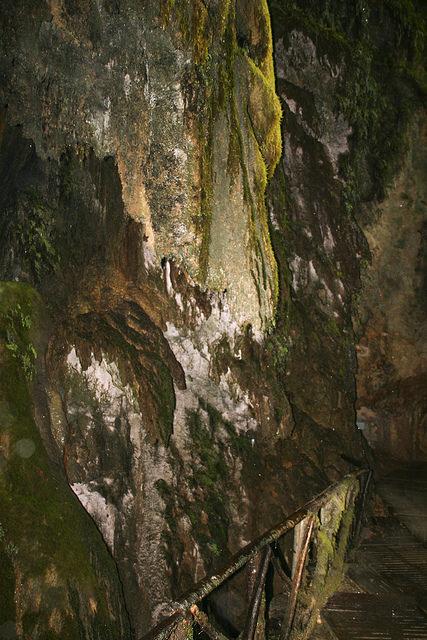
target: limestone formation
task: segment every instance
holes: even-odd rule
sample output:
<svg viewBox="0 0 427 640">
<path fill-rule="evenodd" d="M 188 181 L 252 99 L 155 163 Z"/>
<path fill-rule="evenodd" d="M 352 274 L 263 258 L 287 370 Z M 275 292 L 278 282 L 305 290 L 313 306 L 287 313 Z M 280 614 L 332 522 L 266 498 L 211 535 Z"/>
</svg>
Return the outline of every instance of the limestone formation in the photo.
<svg viewBox="0 0 427 640">
<path fill-rule="evenodd" d="M 416 391 L 426 375 L 421 350 L 421 275 L 416 272 L 423 250 L 418 231 L 425 228 L 425 205 L 421 191 L 423 169 L 414 126 L 426 126 L 422 108 L 426 88 L 422 60 L 422 13 L 415 2 L 382 0 L 369 10 L 363 2 L 262 0 L 3 0 L 0 9 L 0 280 L 0 638 L 137 639 L 167 612 L 179 595 L 287 513 L 340 476 L 373 458 L 356 425 L 356 394 L 359 389 L 359 424 L 364 409 L 387 416 L 382 394 L 394 383 L 418 403 L 409 415 L 401 401 L 397 422 L 419 435 L 426 404 Z M 212 596 L 217 612 L 228 607 L 237 625 L 242 621 L 243 585 L 238 583 Z M 385 275 L 398 252 L 404 266 L 404 283 L 396 286 Z M 373 391 L 371 372 L 381 358 L 384 377 Z M 372 251 L 371 279 L 361 287 L 360 274 L 367 266 Z M 382 353 L 384 331 L 393 356 Z M 390 377 L 387 368 L 390 357 L 399 361 Z M 410 215 L 400 219 L 400 201 Z M 384 46 L 390 55 L 379 62 Z M 378 305 L 379 290 L 388 294 Z"/>
</svg>

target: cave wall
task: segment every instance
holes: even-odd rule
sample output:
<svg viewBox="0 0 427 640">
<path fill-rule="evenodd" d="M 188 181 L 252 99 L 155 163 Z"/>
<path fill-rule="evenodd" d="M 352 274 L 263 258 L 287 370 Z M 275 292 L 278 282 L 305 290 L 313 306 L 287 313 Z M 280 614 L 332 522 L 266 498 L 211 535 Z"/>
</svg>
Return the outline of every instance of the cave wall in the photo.
<svg viewBox="0 0 427 640">
<path fill-rule="evenodd" d="M 398 462 L 423 461 L 427 455 L 427 426 L 426 422 L 427 396 L 427 366 L 426 353 L 427 337 L 426 304 L 427 300 L 426 277 L 426 197 L 425 186 L 427 181 L 426 144 L 426 115 L 419 115 L 408 134 L 408 149 L 401 171 L 392 186 L 387 197 L 380 205 L 374 223 L 366 229 L 372 260 L 364 271 L 362 292 L 358 305 L 357 321 L 362 334 L 357 346 L 358 365 L 357 382 L 357 411 L 359 425 L 372 447 L 382 459 Z"/>
<path fill-rule="evenodd" d="M 1 278 L 14 283 L 27 305 L 36 289 L 45 318 L 34 339 L 13 334 L 13 322 L 25 332 L 28 315 L 16 301 L 2 307 L 4 360 L 30 393 L 29 405 L 51 467 L 62 477 L 64 498 L 91 516 L 92 537 L 85 547 L 91 558 L 108 550 L 119 571 L 104 579 L 94 570 L 92 577 L 98 594 L 86 618 L 80 611 L 79 599 L 85 599 L 85 584 L 75 580 L 73 597 L 45 599 L 50 586 L 40 579 L 50 569 L 60 572 L 60 558 L 51 558 L 46 538 L 35 529 L 36 542 L 43 551 L 39 565 L 28 567 L 29 579 L 37 582 L 36 597 L 23 588 L 19 607 L 6 609 L 1 622 L 8 633 L 72 637 L 78 620 L 84 637 L 94 637 L 96 614 L 112 637 L 126 637 L 126 618 L 137 635 L 147 630 L 182 592 L 295 505 L 305 491 L 308 496 L 328 483 L 328 475 L 292 442 L 286 445 L 293 423 L 290 406 L 260 337 L 272 325 L 277 296 L 277 267 L 270 243 L 264 191 L 281 153 L 280 106 L 275 90 L 270 23 L 267 3 L 138 3 L 53 2 L 2 4 L 1 219 Z M 15 540 L 14 525 L 21 511 L 7 498 L 13 490 L 13 459 L 6 451 L 2 487 L 2 543 L 17 545 L 5 598 L 16 603 L 22 564 L 34 543 L 30 530 Z M 80 535 L 70 515 L 64 525 L 70 542 Z M 20 437 L 6 420 L 4 437 L 14 445 Z M 121 604 L 101 608 L 101 602 L 111 591 Z M 24 464 L 37 475 L 37 459 L 31 454 Z M 56 531 L 44 507 L 38 517 Z M 31 496 L 30 476 L 25 489 Z"/>
<path fill-rule="evenodd" d="M 0 489 L 0 569 L 1 581 L 0 604 L 0 633 L 2 638 L 33 637 L 37 638 L 56 637 L 73 639 L 83 637 L 102 639 L 106 637 L 130 638 L 129 622 L 116 566 L 93 522 L 69 488 L 63 469 L 48 458 L 53 449 L 50 434 L 37 428 L 38 418 L 46 418 L 41 382 L 45 377 L 44 363 L 39 360 L 36 373 L 36 354 L 46 348 L 45 307 L 40 297 L 29 284 L 4 281 L 1 286 L 1 314 L 0 327 L 3 338 L 0 353 L 1 426 L 0 439 L 1 452 Z M 38 397 L 42 416 L 35 415 L 34 404 Z M 28 382 L 38 378 L 30 394 Z"/>
<path fill-rule="evenodd" d="M 3 106 L 7 105 L 7 125 L 22 127 L 22 136 L 34 147 L 41 173 L 63 191 L 79 179 L 77 163 L 91 153 L 98 159 L 113 158 L 126 216 L 139 224 L 143 245 L 141 250 L 146 264 L 156 264 L 164 256 L 175 256 L 194 280 L 218 291 L 227 290 L 231 312 L 238 322 L 250 322 L 257 331 L 271 319 L 277 294 L 276 267 L 269 240 L 263 195 L 267 178 L 275 168 L 281 152 L 280 107 L 275 93 L 269 13 L 265 1 L 244 7 L 222 0 L 206 7 L 204 3 L 137 2 L 105 3 L 55 1 L 2 4 L 3 53 Z M 21 268 L 12 260 L 5 266 L 8 276 Z M 47 196 L 50 206 L 55 208 L 53 183 Z M 65 171 L 69 176 L 54 176 Z"/>
<path fill-rule="evenodd" d="M 307 2 L 271 2 L 278 92 L 282 100 L 284 157 L 268 189 L 273 244 L 280 264 L 281 290 L 289 293 L 280 300 L 282 312 L 275 338 L 282 356 L 285 386 L 294 409 L 297 424 L 306 425 L 308 415 L 319 424 L 342 431 L 357 416 L 358 429 L 377 455 L 377 463 L 388 456 L 407 460 L 425 457 L 425 303 L 425 193 L 426 169 L 423 147 L 425 132 L 425 68 L 423 57 L 425 38 L 425 7 L 420 3 L 393 2 L 367 3 Z M 350 432 L 344 438 L 358 437 Z"/>
<path fill-rule="evenodd" d="M 388 1 L 366 16 L 362 6 L 338 3 L 231 1 L 159 2 L 70 0 L 26 1 L 2 3 L 0 157 L 1 357 L 5 373 L 1 380 L 0 549 L 6 559 L 0 631 L 15 636 L 51 637 L 122 638 L 142 634 L 167 611 L 179 595 L 241 547 L 330 482 L 367 461 L 368 451 L 356 427 L 356 340 L 353 324 L 361 271 L 370 258 L 368 228 L 402 163 L 407 135 L 422 96 L 416 15 L 391 10 Z M 238 584 L 217 595 L 216 608 L 240 619 L 246 591 Z M 385 45 L 384 24 L 395 53 L 378 67 L 378 51 Z M 399 36 L 404 25 L 409 39 Z"/>
</svg>

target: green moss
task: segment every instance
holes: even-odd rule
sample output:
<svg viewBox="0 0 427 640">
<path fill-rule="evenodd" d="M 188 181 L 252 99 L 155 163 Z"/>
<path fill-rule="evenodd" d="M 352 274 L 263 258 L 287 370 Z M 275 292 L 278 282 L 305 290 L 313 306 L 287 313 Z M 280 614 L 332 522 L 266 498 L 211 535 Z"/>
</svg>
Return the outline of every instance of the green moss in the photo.
<svg viewBox="0 0 427 640">
<path fill-rule="evenodd" d="M 222 551 L 220 547 L 219 547 L 217 543 L 213 542 L 214 543 L 208 543 L 208 548 L 212 555 L 216 557 L 220 557 L 222 553 Z"/>
<path fill-rule="evenodd" d="M 297 618 L 304 621 L 304 629 L 294 629 L 291 636 L 293 640 L 297 638 L 309 638 L 312 631 L 316 624 L 318 613 L 330 597 L 338 588 L 343 578 L 345 565 L 345 557 L 348 549 L 351 527 L 354 516 L 354 504 L 353 500 L 357 495 L 358 490 L 354 480 L 350 479 L 342 484 L 321 512 L 320 520 L 318 517 L 313 535 L 315 539 L 315 552 L 309 564 L 309 576 L 302 588 L 299 595 L 298 604 L 299 609 Z"/>
<path fill-rule="evenodd" d="M 193 504 L 198 524 L 200 525 L 200 511 L 204 510 L 207 514 L 209 519 L 209 530 L 212 537 L 211 543 L 217 544 L 219 548 L 226 550 L 228 537 L 227 530 L 229 520 L 223 488 L 221 484 L 228 478 L 228 468 L 222 452 L 219 446 L 214 440 L 212 431 L 208 431 L 201 420 L 198 412 L 189 412 L 187 418 L 190 436 L 194 446 L 194 454 L 199 459 L 192 469 L 194 488 L 203 490 L 203 502 Z"/>
<path fill-rule="evenodd" d="M 192 586 L 192 576 L 182 575 L 178 564 L 184 548 L 179 536 L 178 517 L 182 512 L 186 514 L 191 524 L 191 534 L 201 550 L 208 571 L 229 557 L 228 546 L 228 529 L 230 521 L 227 492 L 232 490 L 229 467 L 227 460 L 230 454 L 247 458 L 251 449 L 249 441 L 237 435 L 232 426 L 222 420 L 220 414 L 208 404 L 203 404 L 203 410 L 208 413 L 208 423 L 202 419 L 199 411 L 188 411 L 187 418 L 192 456 L 191 468 L 186 471 L 190 485 L 192 499 L 188 500 L 188 488 L 181 492 L 179 481 L 177 487 L 172 487 L 163 480 L 156 481 L 156 487 L 165 504 L 164 514 L 166 526 L 162 534 L 164 552 L 173 575 L 173 581 L 179 592 Z"/>
<path fill-rule="evenodd" d="M 59 263 L 59 255 L 55 246 L 54 235 L 54 213 L 40 194 L 35 190 L 29 190 L 19 194 L 17 205 L 17 224 L 15 234 L 15 242 L 22 260 L 23 265 L 28 268 L 35 281 L 39 282 L 44 276 L 56 270 Z"/>
<path fill-rule="evenodd" d="M 243 476 L 247 476 L 248 482 L 256 474 L 260 463 L 260 459 L 251 443 L 251 436 L 247 434 L 242 434 L 237 432 L 235 426 L 230 422 L 224 419 L 218 410 L 208 403 L 202 403 L 202 407 L 207 413 L 209 417 L 209 429 L 212 434 L 218 434 L 221 430 L 225 431 L 227 437 L 226 444 L 222 445 L 228 447 L 233 458 L 238 458 L 242 460 L 243 465 L 242 472 Z"/>
<path fill-rule="evenodd" d="M 36 350 L 30 339 L 29 334 L 32 325 L 31 312 L 31 308 L 28 304 L 23 306 L 18 302 L 14 307 L 7 312 L 4 321 L 6 338 L 5 343 L 5 347 L 11 354 L 18 364 L 24 375 L 27 380 L 31 381 L 35 372 L 35 362 L 37 355 Z"/>
<path fill-rule="evenodd" d="M 14 599 L 15 589 L 15 574 L 12 560 L 9 553 L 4 549 L 0 542 L 0 629 L 2 624 L 3 623 L 15 620 L 15 603 Z"/>
<path fill-rule="evenodd" d="M 281 138 L 280 123 L 282 114 L 280 102 L 276 94 L 274 69 L 272 36 L 269 7 L 266 0 L 257 1 L 242 5 L 241 12 L 237 17 L 240 27 L 245 33 L 240 35 L 240 50 L 246 61 L 248 68 L 249 90 L 249 108 L 255 135 L 268 170 L 268 174 L 270 178 L 281 155 Z"/>
<path fill-rule="evenodd" d="M 365 2 L 339 3 L 332 0 L 308 1 L 270 0 L 277 24 L 286 23 L 286 34 L 296 29 L 308 35 L 315 44 L 319 58 L 325 55 L 331 62 L 345 66 L 336 91 L 336 110 L 345 116 L 352 128 L 350 154 L 341 158 L 340 172 L 344 180 L 342 207 L 348 215 L 359 213 L 363 202 L 383 199 L 405 155 L 408 126 L 415 112 L 425 98 L 426 92 L 425 38 L 426 30 L 426 9 L 412 0 L 382 0 L 374 5 Z M 383 44 L 387 38 L 387 47 Z"/>
<path fill-rule="evenodd" d="M 273 42 L 271 24 L 270 11 L 267 0 L 259 0 L 255 3 L 258 13 L 257 20 L 259 24 L 263 24 L 263 45 L 262 56 L 258 57 L 256 61 L 260 69 L 267 80 L 268 84 L 274 89 L 275 85 L 275 77 L 273 59 Z"/>
<path fill-rule="evenodd" d="M 231 185 L 241 175 L 243 179 L 245 199 L 252 211 L 249 222 L 251 247 L 257 257 L 255 268 L 259 271 L 259 279 L 267 291 L 271 282 L 274 303 L 277 298 L 277 268 L 271 246 L 265 202 L 265 191 L 268 178 L 272 174 L 281 154 L 280 103 L 275 92 L 270 19 L 267 4 L 263 1 L 259 6 L 256 2 L 258 22 L 263 24 L 260 36 L 261 45 L 253 52 L 254 60 L 238 45 L 237 40 L 235 7 L 229 4 L 222 13 L 224 45 L 212 52 L 209 64 L 205 64 L 205 86 L 207 110 L 200 122 L 200 138 L 203 142 L 200 171 L 202 182 L 201 212 L 197 222 L 202 238 L 199 262 L 201 280 L 205 281 L 208 273 L 211 217 L 213 202 L 213 154 L 215 125 L 225 113 L 228 122 L 229 140 L 227 163 Z M 235 77 L 236 65 L 243 66 L 243 74 L 247 87 L 237 96 L 239 78 Z M 243 113 L 250 116 L 241 123 L 236 100 L 247 100 L 248 108 L 243 107 Z M 251 146 L 248 157 L 243 139 L 244 135 L 249 135 Z"/>
<path fill-rule="evenodd" d="M 160 16 L 161 22 L 164 27 L 168 24 L 171 17 L 172 12 L 175 5 L 175 0 L 163 0 L 160 4 Z"/>
<path fill-rule="evenodd" d="M 248 99 L 249 113 L 255 137 L 267 169 L 267 177 L 271 177 L 281 156 L 282 151 L 281 124 L 282 112 L 280 102 L 275 90 L 274 73 L 267 76 L 244 51 L 244 56 L 247 64 L 249 80 L 249 95 Z M 265 179 L 264 189 L 267 184 Z"/>
<path fill-rule="evenodd" d="M 160 20 L 163 27 L 172 27 L 176 29 L 184 46 L 192 51 L 194 63 L 198 65 L 205 64 L 210 54 L 214 39 L 221 38 L 226 25 L 231 0 L 220 0 L 215 12 L 215 17 L 209 14 L 206 4 L 201 0 L 181 0 L 177 2 L 173 0 L 163 0 L 160 4 Z"/>
<path fill-rule="evenodd" d="M 108 600 L 101 584 L 106 579 L 112 590 L 111 597 L 117 592 L 118 579 L 114 565 L 93 522 L 78 504 L 60 473 L 49 461 L 33 417 L 33 408 L 26 381 L 20 373 L 17 361 L 7 349 L 1 350 L 0 387 L 2 400 L 0 422 L 0 435 L 3 443 L 7 443 L 0 479 L 0 506 L 2 529 L 10 549 L 17 549 L 13 556 L 13 565 L 19 567 L 20 578 L 23 584 L 28 580 L 37 580 L 40 586 L 43 603 L 39 612 L 40 621 L 45 618 L 47 626 L 49 602 L 43 599 L 50 587 L 47 577 L 51 568 L 57 576 L 58 592 L 55 605 L 62 607 L 63 618 L 68 618 L 68 609 L 65 605 L 68 585 L 72 585 L 83 594 L 87 601 L 91 596 L 97 604 L 97 612 L 94 616 L 94 626 L 101 620 L 112 632 L 115 626 L 110 615 Z M 34 335 L 38 330 L 41 313 L 41 299 L 31 287 L 17 283 L 1 283 L 0 288 L 1 309 L 3 313 L 0 317 L 0 334 L 5 335 L 8 313 L 18 305 L 27 310 L 31 318 L 31 323 L 27 323 Z M 35 451 L 28 456 L 19 455 L 21 442 L 29 442 Z M 74 624 L 69 617 L 70 626 L 74 629 Z M 8 594 L 2 594 L 1 598 L 7 598 Z M 62 637 L 67 637 L 65 629 Z M 7 587 L 2 584 L 0 590 Z"/>
<path fill-rule="evenodd" d="M 196 498 L 190 502 L 181 500 L 179 509 L 185 511 L 192 525 L 192 534 L 202 550 L 207 566 L 213 566 L 218 559 L 225 560 L 228 556 L 228 529 L 230 521 L 227 492 L 232 490 L 228 459 L 230 455 L 241 458 L 252 471 L 256 465 L 255 457 L 249 438 L 237 434 L 233 426 L 222 418 L 220 414 L 211 405 L 203 403 L 202 408 L 208 415 L 208 422 L 202 421 L 200 411 L 188 411 L 187 420 L 190 438 L 193 462 L 191 470 L 192 495 Z M 158 488 L 167 505 L 169 527 L 173 535 L 176 526 L 172 504 L 177 495 L 164 483 L 158 483 Z"/>
<path fill-rule="evenodd" d="M 326 11 L 324 5 L 320 2 L 310 7 L 301 7 L 298 2 L 294 2 L 291 0 L 270 0 L 269 4 L 274 15 L 276 24 L 286 24 L 288 33 L 296 29 L 307 34 L 315 43 L 320 55 L 327 55 L 333 61 L 342 58 L 343 51 L 351 52 L 352 48 L 351 40 L 343 30 L 341 25 L 336 23 L 337 12 L 330 14 Z"/>
<path fill-rule="evenodd" d="M 222 7 L 220 33 L 224 34 L 223 38 L 225 45 L 203 65 L 205 84 L 205 110 L 199 119 L 199 138 L 202 142 L 202 150 L 200 162 L 201 190 L 201 207 L 200 214 L 196 222 L 198 231 L 202 239 L 199 260 L 199 276 L 202 282 L 206 281 L 208 270 L 211 223 L 213 200 L 213 151 L 215 142 L 214 135 L 215 124 L 220 113 L 229 110 L 233 92 L 233 71 L 236 48 L 236 41 L 234 25 L 234 11 L 229 2 L 223 2 Z M 228 160 L 231 176 L 235 175 L 236 168 L 240 163 L 240 150 L 237 144 L 238 138 L 237 129 L 232 126 L 229 147 Z"/>
<path fill-rule="evenodd" d="M 183 507 L 179 494 L 176 489 L 170 486 L 163 479 L 159 479 L 155 484 L 156 488 L 164 503 L 164 517 L 166 525 L 163 529 L 161 535 L 163 554 L 172 574 L 171 584 L 172 596 L 177 598 L 192 585 L 191 580 L 183 584 L 179 561 L 182 557 L 184 546 L 180 538 L 178 529 L 177 506 L 179 503 L 179 510 L 183 509 L 185 512 L 185 506 Z M 198 524 L 194 522 L 194 527 Z"/>
<path fill-rule="evenodd" d="M 282 114 L 280 102 L 275 91 L 275 83 L 273 67 L 271 29 L 267 4 L 263 2 L 257 6 L 264 20 L 263 41 L 265 45 L 263 56 L 255 60 L 251 58 L 248 51 L 240 49 L 239 58 L 244 64 L 248 84 L 247 97 L 247 112 L 248 116 L 246 127 L 252 140 L 252 146 L 249 150 L 250 157 L 245 160 L 245 152 L 241 132 L 240 137 L 240 152 L 246 199 L 250 205 L 252 213 L 250 224 L 250 238 L 253 249 L 258 258 L 258 282 L 262 283 L 266 291 L 271 284 L 274 308 L 278 298 L 278 278 L 277 267 L 271 244 L 265 200 L 265 194 L 268 178 L 271 177 L 280 158 L 282 149 L 281 142 L 281 120 Z M 233 103 L 233 113 L 237 114 L 237 105 Z M 236 126 L 240 124 L 235 114 Z M 251 178 L 253 173 L 253 183 Z"/>
<path fill-rule="evenodd" d="M 75 521 L 75 510 L 70 500 L 60 501 L 60 483 L 53 477 L 47 461 L 43 453 L 43 446 L 32 419 L 30 402 L 25 385 L 17 379 L 15 367 L 5 365 L 0 382 L 10 408 L 11 427 L 8 431 L 12 438 L 12 447 L 19 440 L 24 438 L 35 443 L 36 450 L 33 458 L 29 460 L 19 458 L 16 454 L 9 460 L 0 482 L 0 497 L 2 504 L 3 522 L 8 534 L 15 542 L 20 550 L 20 561 L 25 563 L 26 573 L 32 575 L 39 575 L 50 561 L 60 568 L 61 572 L 73 574 L 77 569 L 82 580 L 90 585 L 93 581 L 84 548 L 79 540 L 69 531 L 70 523 L 81 529 Z M 28 544 L 27 531 L 31 531 L 35 542 Z M 39 547 L 38 553 L 34 553 L 35 548 Z M 12 385 L 6 378 L 6 374 L 12 382 Z"/>
<path fill-rule="evenodd" d="M 268 357 L 279 374 L 283 374 L 285 372 L 288 360 L 290 345 L 289 337 L 286 331 L 280 330 L 277 331 L 273 329 L 272 331 L 268 333 L 265 345 L 266 352 Z"/>
<path fill-rule="evenodd" d="M 265 200 L 265 194 L 268 178 L 268 168 L 255 135 L 253 122 L 250 116 L 250 108 L 246 109 L 245 131 L 242 130 L 237 103 L 238 96 L 233 92 L 229 100 L 229 111 L 230 129 L 235 140 L 233 147 L 234 155 L 234 167 L 239 169 L 243 182 L 244 198 L 250 209 L 248 244 L 257 260 L 254 268 L 257 272 L 257 282 L 267 291 L 271 285 L 273 307 L 277 305 L 278 293 L 278 283 L 277 266 L 271 244 Z M 246 74 L 248 67 L 247 60 L 241 51 L 236 51 L 240 61 L 246 65 Z M 262 100 L 257 106 L 258 112 L 262 113 Z M 249 146 L 245 145 L 244 138 L 245 134 L 249 140 Z"/>
<path fill-rule="evenodd" d="M 412 2 L 385 2 L 383 11 L 388 10 L 389 28 L 395 40 L 395 47 L 388 56 L 382 56 L 373 36 L 363 32 L 353 54 L 351 66 L 348 60 L 348 72 L 339 97 L 339 106 L 354 128 L 351 154 L 342 169 L 348 186 L 344 192 L 347 208 L 354 208 L 365 195 L 382 199 L 391 183 L 404 157 L 407 146 L 406 132 L 413 115 L 420 103 L 418 91 L 406 77 L 419 68 L 418 56 L 413 54 L 419 47 L 420 33 L 425 32 L 425 23 L 421 15 L 417 13 Z M 363 167 L 366 163 L 372 177 L 371 192 L 367 194 L 363 187 L 365 179 Z M 397 11 L 398 5 L 401 9 L 405 5 L 405 11 Z M 402 39 L 403 32 L 407 35 Z"/>
</svg>

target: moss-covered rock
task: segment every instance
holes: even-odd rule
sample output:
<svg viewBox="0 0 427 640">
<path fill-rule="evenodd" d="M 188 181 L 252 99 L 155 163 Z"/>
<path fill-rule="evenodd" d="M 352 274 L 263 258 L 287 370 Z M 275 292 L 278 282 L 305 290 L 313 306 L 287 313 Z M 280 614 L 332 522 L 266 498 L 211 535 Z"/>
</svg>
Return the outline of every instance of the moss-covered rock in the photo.
<svg viewBox="0 0 427 640">
<path fill-rule="evenodd" d="M 355 464 L 363 464 L 363 453 L 354 426 L 354 339 L 351 323 L 352 301 L 367 248 L 356 219 L 360 203 L 378 196 L 395 169 L 387 151 L 398 154 L 409 107 L 421 91 L 414 45 L 414 65 L 403 32 L 419 43 L 410 3 L 378 2 L 365 21 L 364 2 L 271 2 L 277 71 L 274 79 L 270 17 L 266 0 L 74 2 L 4 1 L 0 10 L 4 37 L 1 42 L 2 108 L 0 120 L 0 270 L 11 291 L 25 291 L 3 315 L 6 408 L 4 429 L 8 462 L 1 480 L 19 496 L 23 516 L 16 515 L 6 491 L 1 499 L 8 506 L 1 546 L 4 609 L 15 614 L 16 547 L 28 545 L 24 526 L 33 518 L 41 551 L 24 557 L 28 595 L 51 586 L 43 614 L 56 629 L 55 593 L 63 610 L 80 611 L 90 630 L 117 592 L 96 585 L 113 583 L 114 566 L 106 550 L 94 552 L 96 532 L 80 507 L 89 511 L 117 564 L 136 634 L 142 634 L 169 609 L 169 603 L 222 560 Z M 40 333 L 31 306 L 32 295 L 22 282 L 35 284 L 54 321 Z M 381 48 L 390 36 L 397 52 L 391 61 L 380 59 Z M 25 629 L 36 623 L 33 604 L 26 606 Z M 30 439 L 37 448 L 28 459 L 12 452 L 28 451 Z M 27 482 L 34 486 L 35 506 L 28 503 Z M 61 532 L 57 546 L 50 541 L 51 526 Z M 40 334 L 47 340 L 46 370 L 40 365 L 45 346 Z M 49 553 L 55 565 L 42 569 Z M 241 598 L 242 583 L 231 588 Z M 13 429 L 25 429 L 15 442 Z M 73 584 L 64 587 L 65 571 Z"/>
<path fill-rule="evenodd" d="M 76 500 L 59 469 L 48 458 L 43 441 L 36 425 L 25 364 L 7 348 L 10 314 L 18 309 L 25 310 L 27 320 L 19 329 L 19 340 L 23 343 L 31 341 L 41 347 L 40 331 L 43 306 L 39 297 L 31 287 L 17 283 L 0 283 L 0 296 L 1 371 L 0 378 L 1 402 L 0 429 L 1 455 L 0 481 L 1 525 L 1 553 L 5 560 L 2 569 L 4 576 L 1 585 L 1 625 L 11 624 L 19 638 L 29 635 L 36 638 L 104 638 L 106 634 L 114 638 L 129 637 L 129 628 L 117 571 L 94 524 Z"/>
</svg>

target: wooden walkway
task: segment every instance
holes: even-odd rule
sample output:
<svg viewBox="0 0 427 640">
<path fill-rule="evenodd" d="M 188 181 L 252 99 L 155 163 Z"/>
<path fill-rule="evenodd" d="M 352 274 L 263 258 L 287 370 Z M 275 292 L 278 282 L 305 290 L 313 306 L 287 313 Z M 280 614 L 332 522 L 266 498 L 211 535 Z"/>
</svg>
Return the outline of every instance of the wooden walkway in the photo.
<svg viewBox="0 0 427 640">
<path fill-rule="evenodd" d="M 318 636 L 334 640 L 427 640 L 427 545 L 420 529 L 422 523 L 427 522 L 427 467 L 415 478 L 405 478 L 405 474 L 399 474 L 379 484 L 379 491 L 394 509 L 394 517 L 384 517 L 377 521 L 377 529 L 363 542 L 350 566 L 343 590 L 334 595 L 321 614 L 328 628 Z M 418 538 L 408 529 L 420 534 Z M 413 527 L 410 519 L 413 515 Z"/>
<path fill-rule="evenodd" d="M 359 469 L 333 484 L 275 526 L 247 545 L 228 561 L 218 573 L 207 576 L 172 606 L 170 615 L 164 618 L 144 636 L 143 640 L 185 640 L 199 636 L 204 640 L 273 640 L 277 632 L 281 640 L 308 640 L 321 607 L 335 588 L 336 580 L 342 575 L 346 553 L 359 538 L 372 472 L 367 469 Z M 247 606 L 242 619 L 236 628 L 229 618 L 229 612 L 224 610 L 220 617 L 211 605 L 210 595 L 234 579 L 238 579 L 242 572 L 247 584 Z M 277 588 L 279 621 L 276 626 L 273 614 L 275 583 Z M 286 544 L 290 557 L 286 560 L 281 543 Z"/>
<path fill-rule="evenodd" d="M 341 589 L 330 598 L 318 617 L 320 608 L 342 570 L 345 549 L 358 539 L 371 474 L 363 470 L 345 477 L 236 554 L 219 573 L 207 577 L 177 603 L 172 614 L 163 620 L 146 635 L 144 640 L 186 640 L 190 637 L 202 640 L 305 640 L 384 640 L 427 640 L 427 546 L 423 535 L 417 537 L 427 522 L 427 464 L 416 479 L 402 475 L 389 479 L 377 488 L 395 508 L 395 512 L 375 520 L 374 525 L 365 529 L 359 549 L 350 558 L 347 576 Z M 246 620 L 239 626 L 228 628 L 211 607 L 209 598 L 212 593 L 238 575 L 246 575 L 249 584 Z M 287 535 L 293 535 L 293 562 L 284 562 L 280 545 Z"/>
</svg>

